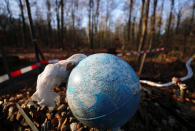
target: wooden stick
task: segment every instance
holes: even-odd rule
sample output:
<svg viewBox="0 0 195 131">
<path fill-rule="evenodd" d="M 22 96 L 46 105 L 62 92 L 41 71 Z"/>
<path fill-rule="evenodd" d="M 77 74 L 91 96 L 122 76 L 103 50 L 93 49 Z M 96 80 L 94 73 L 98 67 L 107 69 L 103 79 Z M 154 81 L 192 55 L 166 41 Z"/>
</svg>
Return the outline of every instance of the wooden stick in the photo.
<svg viewBox="0 0 195 131">
<path fill-rule="evenodd" d="M 19 111 L 26 121 L 33 131 L 38 131 L 37 127 L 34 125 L 34 124 L 26 114 L 23 109 L 19 106 L 20 105 L 16 103 L 16 105 Z"/>
<path fill-rule="evenodd" d="M 145 53 L 144 52 L 142 59 L 141 58 L 141 63 L 139 68 L 138 75 L 140 76 L 142 72 L 143 67 L 145 60 L 147 54 Z"/>
</svg>

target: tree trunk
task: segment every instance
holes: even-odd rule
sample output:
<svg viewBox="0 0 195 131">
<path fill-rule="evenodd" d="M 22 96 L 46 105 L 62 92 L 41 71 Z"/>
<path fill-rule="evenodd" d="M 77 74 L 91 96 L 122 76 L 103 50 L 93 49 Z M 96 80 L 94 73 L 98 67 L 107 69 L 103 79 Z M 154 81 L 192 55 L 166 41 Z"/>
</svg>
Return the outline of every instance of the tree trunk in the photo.
<svg viewBox="0 0 195 131">
<path fill-rule="evenodd" d="M 151 24 L 150 28 L 151 26 L 150 33 L 150 38 L 149 47 L 149 51 L 151 49 L 153 42 L 154 44 L 156 33 L 156 28 L 155 30 L 156 20 L 156 9 L 158 0 L 154 0 L 153 3 L 153 12 L 151 20 Z"/>
<path fill-rule="evenodd" d="M 166 0 L 163 0 L 161 6 L 160 16 L 160 20 L 158 22 L 158 38 L 160 36 L 162 24 L 162 19 L 164 6 L 164 1 Z"/>
<path fill-rule="evenodd" d="M 135 41 L 135 29 L 136 17 L 133 18 L 132 28 L 131 33 L 132 31 L 131 35 L 132 33 L 131 40 L 131 41 L 134 45 Z"/>
<path fill-rule="evenodd" d="M 187 29 L 185 31 L 184 36 L 184 40 L 183 45 L 184 43 L 183 54 L 185 54 L 186 53 L 187 43 L 186 43 L 188 35 L 190 35 L 194 22 L 195 8 L 195 0 L 193 1 L 192 14 L 190 21 L 190 22 Z"/>
<path fill-rule="evenodd" d="M 61 48 L 64 49 L 64 35 L 65 37 L 64 32 L 64 2 L 65 1 L 61 0 L 60 4 L 61 8 Z"/>
<path fill-rule="evenodd" d="M 160 16 L 160 20 L 158 22 L 158 35 L 156 36 L 160 37 L 161 30 L 162 24 L 162 19 L 164 6 L 164 1 L 166 0 L 163 0 L 161 6 Z"/>
<path fill-rule="evenodd" d="M 91 44 L 90 42 L 91 38 L 91 9 L 90 4 L 91 0 L 89 0 L 89 4 L 88 15 L 88 43 Z"/>
<path fill-rule="evenodd" d="M 134 1 L 135 0 L 130 0 L 129 9 L 129 15 L 128 22 L 128 26 L 127 30 L 128 28 L 127 33 L 128 36 L 127 37 L 129 42 L 130 42 L 130 38 L 131 34 L 130 36 L 131 28 L 131 20 L 132 12 Z"/>
<path fill-rule="evenodd" d="M 106 29 L 105 28 L 106 32 L 108 30 L 108 26 L 109 14 L 109 1 L 106 1 L 106 16 L 105 20 L 107 21 L 105 21 Z"/>
<path fill-rule="evenodd" d="M 48 36 L 47 43 L 48 45 L 52 43 L 50 43 L 52 39 L 51 36 L 52 38 L 51 32 L 52 34 L 51 30 L 52 31 L 51 27 L 52 29 L 51 24 L 51 5 L 50 0 L 48 0 L 46 1 L 47 11 L 47 18 L 48 32 Z"/>
<path fill-rule="evenodd" d="M 6 8 L 9 15 L 9 20 L 12 25 L 13 23 L 12 16 L 12 12 L 10 8 L 10 0 L 4 0 L 6 4 Z"/>
<path fill-rule="evenodd" d="M 166 39 L 165 44 L 166 44 L 170 43 L 169 42 L 170 28 L 171 29 L 172 18 L 174 5 L 174 0 L 171 0 L 171 5 L 170 12 L 167 24 L 166 31 L 166 36 L 165 41 Z"/>
<path fill-rule="evenodd" d="M 94 31 L 95 39 L 96 47 L 100 48 L 100 37 L 98 37 L 98 33 L 99 29 L 98 26 L 99 28 L 99 17 L 100 11 L 99 13 L 100 7 L 100 0 L 96 0 L 96 7 L 94 17 Z"/>
<path fill-rule="evenodd" d="M 142 50 L 145 44 L 147 32 L 148 20 L 149 8 L 150 4 L 150 0 L 147 0 L 146 3 L 146 7 L 144 17 L 144 23 L 142 27 L 142 32 L 139 44 L 138 51 L 139 52 Z M 140 55 L 137 55 L 137 60 L 140 61 Z"/>
<path fill-rule="evenodd" d="M 24 47 L 28 46 L 27 45 L 26 32 L 26 26 L 24 14 L 24 7 L 21 0 L 19 0 L 20 14 L 21 12 L 22 23 L 23 35 L 23 39 Z"/>
<path fill-rule="evenodd" d="M 152 46 L 153 42 L 154 43 L 156 32 L 155 28 L 156 20 L 156 9 L 158 0 L 154 0 L 153 3 L 153 12 L 151 20 L 151 24 L 150 28 L 151 26 L 150 33 L 150 37 L 148 50 L 150 50 Z M 143 68 L 143 67 L 145 59 L 147 54 L 145 52 L 142 58 L 140 68 L 138 73 L 140 76 Z"/>
<path fill-rule="evenodd" d="M 73 0 L 71 2 L 71 15 L 72 23 L 71 28 L 74 39 L 71 38 L 71 40 L 72 40 L 74 44 L 74 48 L 78 47 L 77 46 L 76 41 L 77 37 L 76 39 L 77 36 L 75 34 L 75 1 Z"/>
<path fill-rule="evenodd" d="M 178 14 L 177 15 L 177 19 L 176 30 L 176 34 L 178 34 L 179 30 L 179 26 L 180 26 L 182 11 L 181 13 L 182 9 L 183 8 L 180 8 Z"/>
<path fill-rule="evenodd" d="M 25 0 L 26 4 L 27 12 L 28 12 L 28 16 L 30 27 L 31 35 L 34 46 L 36 60 L 37 63 L 41 62 L 40 61 L 39 56 L 39 52 L 37 44 L 36 40 L 37 41 L 35 32 L 33 23 L 31 13 L 30 5 L 28 0 Z M 39 71 L 40 73 L 40 70 Z"/>
<path fill-rule="evenodd" d="M 71 11 L 72 23 L 72 28 L 73 36 L 74 38 L 73 37 L 74 47 L 77 48 L 78 46 L 78 38 L 76 34 L 75 24 L 76 22 L 76 15 L 74 14 L 77 14 L 78 10 L 78 1 L 72 0 L 72 4 L 71 2 L 72 6 L 71 9 L 72 7 Z"/>
<path fill-rule="evenodd" d="M 94 21 L 93 16 L 93 11 L 94 1 L 93 0 L 89 0 L 89 5 L 88 20 L 88 39 L 90 44 L 90 48 L 93 49 L 94 48 L 93 37 L 93 32 L 94 24 L 93 19 Z"/>
<path fill-rule="evenodd" d="M 142 25 L 144 13 L 145 4 L 145 0 L 142 0 L 141 12 L 139 24 L 137 38 L 137 45 L 136 43 L 137 47 L 137 51 L 139 46 L 140 40 L 140 36 L 142 32 Z"/>
<path fill-rule="evenodd" d="M 59 11 L 59 4 L 58 0 L 56 0 L 56 14 L 57 28 L 57 43 L 60 43 L 60 38 L 61 40 L 60 33 L 60 24 Z M 61 47 L 61 44 L 59 44 L 58 47 Z"/>
<path fill-rule="evenodd" d="M 95 15 L 95 19 L 94 24 L 95 22 L 94 26 L 96 27 L 94 27 L 95 31 L 96 34 L 98 30 L 99 20 L 99 10 L 100 4 L 100 0 L 97 0 L 96 3 L 96 8 Z"/>
<path fill-rule="evenodd" d="M 71 12 L 72 24 L 72 28 L 74 31 L 75 25 L 75 5 L 74 0 L 72 0 L 71 3 L 72 4 L 71 7 Z"/>
</svg>

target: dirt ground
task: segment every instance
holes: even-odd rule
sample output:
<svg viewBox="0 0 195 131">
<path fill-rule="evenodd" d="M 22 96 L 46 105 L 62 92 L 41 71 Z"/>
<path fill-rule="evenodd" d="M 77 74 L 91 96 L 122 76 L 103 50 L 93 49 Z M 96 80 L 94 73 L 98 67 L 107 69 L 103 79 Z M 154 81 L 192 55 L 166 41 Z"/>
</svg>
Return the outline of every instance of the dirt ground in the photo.
<svg viewBox="0 0 195 131">
<path fill-rule="evenodd" d="M 143 87 L 140 105 L 135 115 L 123 126 L 120 128 L 126 131 L 162 131 L 166 130 L 171 131 L 177 130 L 178 131 L 190 131 L 195 129 L 195 124 L 194 126 L 195 118 L 195 77 L 193 76 L 192 78 L 184 82 L 187 86 L 186 96 L 183 102 L 180 98 L 180 91 L 177 86 L 173 86 L 162 88 L 151 87 L 143 84 L 142 87 Z M 82 131 L 83 130 L 97 130 L 99 129 L 90 128 L 83 125 L 75 119 L 70 110 L 65 100 L 65 96 L 66 84 L 62 84 L 61 87 L 54 90 L 59 93 L 62 101 L 51 113 L 46 107 L 40 107 L 39 112 L 37 107 L 36 115 L 32 116 L 29 112 L 33 109 L 27 107 L 28 103 L 28 100 L 35 90 L 36 84 L 36 78 L 29 82 L 24 81 L 20 82 L 24 88 L 19 89 L 15 92 L 11 94 L 4 94 L 0 96 L 0 130 L 15 130 L 24 129 L 28 130 L 31 128 L 25 122 L 23 118 L 21 117 L 17 119 L 18 111 L 15 104 L 18 103 L 21 105 L 24 105 L 23 109 L 35 124 L 39 130 L 43 130 L 43 124 L 48 124 L 50 121 L 50 126 L 46 129 L 55 130 L 71 130 L 71 125 L 74 125 L 76 122 L 76 130 Z M 186 71 L 185 63 L 188 58 L 184 59 L 178 58 L 174 56 L 172 57 L 166 57 L 162 52 L 158 54 L 150 54 L 146 60 L 140 79 L 144 79 L 153 81 L 158 82 L 169 82 L 173 76 L 180 77 L 185 76 L 187 72 Z M 16 49 L 6 48 L 7 56 L 17 56 L 14 61 L 9 61 L 9 65 L 12 71 L 28 65 L 34 63 L 35 59 L 34 58 L 33 49 L 23 50 L 25 49 Z M 78 50 L 73 50 L 68 53 L 65 51 L 54 49 L 43 49 L 44 55 L 47 60 L 59 58 L 66 58 L 70 55 L 78 52 L 87 54 L 88 55 L 97 52 L 107 52 L 104 49 L 95 51 L 86 49 Z M 138 63 L 135 62 L 135 56 L 129 57 L 122 57 L 137 71 L 138 69 Z M 59 123 L 58 119 L 60 115 L 61 123 L 67 121 L 64 125 L 62 124 L 59 127 Z M 191 65 L 194 72 L 195 70 L 195 61 L 193 61 Z M 0 71 L 2 75 L 4 73 L 3 66 Z M 47 113 L 50 113 L 51 117 L 50 116 L 50 120 Z M 61 105 L 63 108 L 58 110 Z"/>
</svg>

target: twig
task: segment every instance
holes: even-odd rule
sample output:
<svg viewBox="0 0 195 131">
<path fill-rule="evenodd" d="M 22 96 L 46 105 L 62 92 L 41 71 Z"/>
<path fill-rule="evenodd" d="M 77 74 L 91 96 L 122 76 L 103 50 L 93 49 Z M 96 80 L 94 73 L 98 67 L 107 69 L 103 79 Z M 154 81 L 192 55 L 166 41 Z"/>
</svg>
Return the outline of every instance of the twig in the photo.
<svg viewBox="0 0 195 131">
<path fill-rule="evenodd" d="M 16 103 L 16 105 L 19 111 L 22 115 L 26 121 L 33 131 L 38 131 L 37 127 L 34 125 L 34 124 L 26 114 L 23 109 L 19 106 L 20 105 Z"/>
<path fill-rule="evenodd" d="M 181 80 L 175 77 L 173 77 L 172 80 L 173 83 L 180 88 L 180 96 L 182 101 L 185 101 L 186 90 L 187 88 L 186 84 L 185 84 L 180 81 Z"/>
<path fill-rule="evenodd" d="M 193 75 L 192 69 L 191 69 L 190 65 L 194 58 L 195 58 L 195 53 L 186 63 L 186 67 L 188 72 L 187 75 L 179 79 L 181 81 L 187 80 L 188 79 L 192 77 Z M 140 80 L 140 83 L 146 84 L 152 86 L 161 87 L 165 87 L 169 86 L 174 85 L 174 82 L 173 81 L 162 84 L 161 84 L 154 82 L 146 80 Z"/>
</svg>

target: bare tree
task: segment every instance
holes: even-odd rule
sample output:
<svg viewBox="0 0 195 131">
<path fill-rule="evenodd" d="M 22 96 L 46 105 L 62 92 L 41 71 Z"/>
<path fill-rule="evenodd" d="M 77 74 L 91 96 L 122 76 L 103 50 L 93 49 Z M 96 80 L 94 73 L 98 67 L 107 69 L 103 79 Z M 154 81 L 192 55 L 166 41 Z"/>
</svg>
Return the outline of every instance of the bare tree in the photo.
<svg viewBox="0 0 195 131">
<path fill-rule="evenodd" d="M 171 0 L 171 3 L 169 17 L 167 22 L 166 31 L 166 39 L 165 43 L 168 43 L 169 42 L 169 38 L 171 26 L 173 13 L 174 5 L 175 0 Z"/>
<path fill-rule="evenodd" d="M 150 0 L 148 0 L 146 1 L 146 5 L 144 17 L 143 19 L 144 21 L 142 28 L 142 31 L 139 44 L 138 51 L 139 53 L 143 47 L 144 47 L 146 39 L 147 32 L 148 20 L 149 8 L 150 4 Z M 140 61 L 140 55 L 138 55 L 137 60 Z"/>
<path fill-rule="evenodd" d="M 19 0 L 20 14 L 20 15 L 22 19 L 22 23 L 23 35 L 23 43 L 26 48 L 27 45 L 27 41 L 26 36 L 27 38 L 26 33 L 26 26 L 24 14 L 24 6 L 21 0 Z"/>
<path fill-rule="evenodd" d="M 195 9 L 195 0 L 193 0 L 192 11 L 191 17 L 189 25 L 189 33 L 188 34 L 192 31 L 193 23 L 194 23 Z"/>
<path fill-rule="evenodd" d="M 47 13 L 47 18 L 48 26 L 48 30 L 51 34 L 51 4 L 50 0 L 48 0 L 46 1 Z"/>
<path fill-rule="evenodd" d="M 9 22 L 9 26 L 5 26 L 5 27 L 9 27 L 12 31 L 13 32 L 17 32 L 14 27 L 14 21 L 13 16 L 10 5 L 10 0 L 4 0 L 4 1 L 6 5 L 5 4 L 6 7 L 5 8 L 7 13 L 6 14 L 6 15 L 8 19 L 7 18 L 7 23 L 4 24 L 8 24 Z M 12 39 L 16 39 L 16 42 L 18 38 L 16 35 L 18 35 L 16 33 L 12 33 L 12 35 L 10 35 L 14 38 Z M 18 42 L 17 42 L 15 44 L 17 47 Z M 8 40 L 10 38 L 7 37 L 6 39 Z"/>
<path fill-rule="evenodd" d="M 162 19 L 164 6 L 164 1 L 166 0 L 162 0 L 160 14 L 160 18 L 157 25 L 158 25 L 158 36 L 160 36 L 162 25 Z"/>
<path fill-rule="evenodd" d="M 71 3 L 71 14 L 72 22 L 72 26 L 71 26 L 74 31 L 75 28 L 75 19 L 76 7 L 78 10 L 78 5 L 75 0 L 72 0 Z M 78 2 L 78 1 L 77 0 L 77 2 Z"/>
<path fill-rule="evenodd" d="M 131 34 L 131 42 L 134 43 L 135 43 L 135 27 L 136 21 L 136 17 L 133 17 L 132 27 L 131 32 L 132 36 Z"/>
<path fill-rule="evenodd" d="M 12 12 L 10 8 L 10 0 L 4 0 L 6 4 L 7 14 L 8 12 L 10 22 L 12 23 Z"/>
<path fill-rule="evenodd" d="M 48 34 L 47 44 L 51 44 L 48 42 L 51 42 L 52 38 L 51 40 L 52 34 L 51 36 L 52 31 L 51 22 L 51 4 L 50 0 L 46 0 L 47 14 L 47 19 L 48 31 L 47 35 Z"/>
<path fill-rule="evenodd" d="M 72 0 L 71 3 L 71 11 L 72 25 L 71 26 L 74 37 L 73 42 L 74 40 L 74 47 L 77 48 L 78 44 L 78 39 L 76 33 L 75 25 L 78 19 L 77 20 L 77 15 L 75 14 L 78 14 L 79 5 L 78 0 Z"/>
<path fill-rule="evenodd" d="M 195 10 L 195 0 L 193 0 L 192 11 L 192 12 L 189 24 L 188 25 L 184 32 L 184 39 L 183 43 L 184 47 L 183 50 L 183 54 L 187 53 L 186 52 L 186 49 L 187 43 L 186 43 L 188 35 L 191 33 L 194 22 Z"/>
<path fill-rule="evenodd" d="M 61 15 L 61 48 L 64 49 L 64 35 L 65 37 L 64 32 L 64 0 L 62 0 L 60 1 Z"/>
<path fill-rule="evenodd" d="M 151 26 L 150 31 L 150 36 L 149 49 L 151 49 L 153 43 L 154 43 L 156 32 L 155 26 L 156 24 L 156 9 L 158 0 L 153 0 L 153 13 L 151 19 L 151 24 L 150 28 Z"/>
<path fill-rule="evenodd" d="M 113 0 L 108 0 L 107 2 L 106 0 L 105 6 L 106 10 L 105 8 L 105 26 L 104 35 L 104 39 L 105 43 L 104 44 L 108 45 L 106 46 L 110 48 L 110 47 L 112 48 L 117 45 L 115 44 L 114 46 L 112 40 L 113 39 L 112 36 L 113 36 L 110 29 L 112 24 L 112 18 L 111 20 L 112 14 L 112 12 L 117 6 L 116 2 Z"/>
<path fill-rule="evenodd" d="M 137 42 L 136 46 L 137 44 L 137 50 L 139 48 L 140 38 L 142 31 L 142 25 L 144 13 L 145 4 L 145 0 L 142 0 L 141 12 L 140 17 L 138 31 L 137 38 Z"/>
<path fill-rule="evenodd" d="M 182 11 L 182 7 L 181 7 L 178 12 L 177 17 L 176 31 L 176 34 L 178 34 L 179 30 L 180 23 L 181 21 Z"/>
<path fill-rule="evenodd" d="M 106 30 L 109 30 L 110 29 L 111 19 L 111 15 L 112 11 L 116 8 L 116 4 L 114 0 L 110 0 L 106 1 L 106 6 L 105 4 L 106 8 L 105 17 L 106 17 L 105 20 L 106 26 Z"/>
<path fill-rule="evenodd" d="M 131 22 L 132 12 L 133 8 L 134 0 L 130 0 L 129 7 L 129 13 L 128 24 L 127 33 L 128 37 L 127 35 L 128 41 L 130 41 L 130 37 L 131 27 Z"/>
<path fill-rule="evenodd" d="M 61 40 L 60 33 L 60 19 L 59 12 L 60 2 L 57 0 L 55 1 L 56 7 L 56 14 L 57 28 L 57 42 L 61 43 L 60 42 L 60 38 Z M 60 43 L 58 46 L 59 47 L 61 47 Z"/>
<path fill-rule="evenodd" d="M 106 32 L 108 29 L 108 24 L 110 16 L 109 6 L 109 2 L 111 1 L 106 1 L 106 16 L 105 20 L 106 28 Z"/>
<path fill-rule="evenodd" d="M 90 44 L 90 48 L 93 49 L 94 47 L 94 42 L 93 44 L 94 37 L 93 39 L 93 34 L 94 20 L 93 22 L 94 18 L 93 20 L 93 15 L 94 13 L 93 12 L 94 8 L 93 10 L 94 6 L 94 1 L 93 0 L 89 0 L 88 16 L 88 40 Z"/>
<path fill-rule="evenodd" d="M 94 24 L 95 28 L 94 26 L 95 32 L 96 34 L 98 30 L 99 20 L 99 14 L 100 10 L 99 12 L 100 4 L 100 0 L 96 0 L 96 4 L 95 17 Z"/>
<path fill-rule="evenodd" d="M 154 43 L 156 32 L 155 28 L 156 22 L 156 9 L 158 0 L 153 0 L 153 11 L 151 19 L 150 34 L 149 45 L 148 50 L 150 50 L 152 46 L 153 42 Z M 138 74 L 141 74 L 144 62 L 147 54 L 145 52 L 142 58 L 141 63 Z"/>
<path fill-rule="evenodd" d="M 36 61 L 38 64 L 40 62 L 39 53 L 39 49 L 38 48 L 36 34 L 34 29 L 34 25 L 32 19 L 31 10 L 30 5 L 28 0 L 25 0 L 26 7 L 28 14 L 29 26 L 31 33 L 32 43 L 33 41 L 35 53 Z"/>
<path fill-rule="evenodd" d="M 99 19 L 101 9 L 100 11 L 100 4 L 101 0 L 95 0 L 94 3 L 94 7 L 93 18 L 94 24 L 93 22 L 94 28 L 94 43 L 95 43 L 94 47 L 100 47 L 100 35 L 98 31 L 99 31 L 99 21 L 100 17 Z"/>
</svg>

